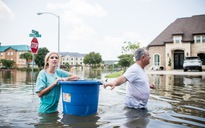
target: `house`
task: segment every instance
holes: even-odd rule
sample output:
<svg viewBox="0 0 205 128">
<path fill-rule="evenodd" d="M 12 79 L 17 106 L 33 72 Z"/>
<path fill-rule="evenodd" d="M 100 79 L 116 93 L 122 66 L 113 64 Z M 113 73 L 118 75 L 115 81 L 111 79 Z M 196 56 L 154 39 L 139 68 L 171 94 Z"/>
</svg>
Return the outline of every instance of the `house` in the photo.
<svg viewBox="0 0 205 128">
<path fill-rule="evenodd" d="M 30 47 L 31 46 L 25 45 L 11 45 L 1 46 L 1 43 L 0 45 L 0 60 L 2 59 L 13 60 L 15 62 L 15 66 L 19 68 L 24 67 L 26 67 L 26 61 L 25 59 L 21 59 L 20 56 L 22 54 L 27 52 L 31 52 Z M 1 64 L 0 67 L 2 66 Z"/>
<path fill-rule="evenodd" d="M 165 68 L 166 70 L 170 67 L 172 69 L 170 70 L 177 69 L 183 69 L 183 62 L 185 57 L 194 56 L 199 56 L 202 61 L 203 67 L 204 69 L 205 63 L 205 14 L 201 15 L 195 15 L 191 17 L 178 18 L 172 23 L 153 40 L 147 47 L 150 53 L 151 57 L 150 63 L 147 67 L 147 69 L 158 69 L 161 67 Z M 171 66 L 167 65 L 171 62 Z"/>
<path fill-rule="evenodd" d="M 58 53 L 61 55 L 61 63 L 60 61 L 61 65 L 65 65 L 67 63 L 71 66 L 79 66 L 79 65 L 83 66 L 84 65 L 83 60 L 86 54 L 83 54 L 75 52 L 62 52 Z"/>
</svg>

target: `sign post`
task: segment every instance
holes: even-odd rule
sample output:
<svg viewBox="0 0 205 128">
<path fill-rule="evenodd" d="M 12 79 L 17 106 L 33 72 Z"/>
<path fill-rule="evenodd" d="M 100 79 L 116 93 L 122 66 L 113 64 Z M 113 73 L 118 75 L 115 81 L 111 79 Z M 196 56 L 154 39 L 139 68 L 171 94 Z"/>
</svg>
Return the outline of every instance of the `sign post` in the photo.
<svg viewBox="0 0 205 128">
<path fill-rule="evenodd" d="M 34 89 L 33 80 L 33 76 L 34 62 L 34 54 L 37 53 L 38 49 L 38 41 L 36 37 L 34 37 L 31 42 L 31 46 L 30 46 L 32 53 L 32 75 L 31 79 L 33 87 L 33 95 L 34 93 Z"/>
</svg>

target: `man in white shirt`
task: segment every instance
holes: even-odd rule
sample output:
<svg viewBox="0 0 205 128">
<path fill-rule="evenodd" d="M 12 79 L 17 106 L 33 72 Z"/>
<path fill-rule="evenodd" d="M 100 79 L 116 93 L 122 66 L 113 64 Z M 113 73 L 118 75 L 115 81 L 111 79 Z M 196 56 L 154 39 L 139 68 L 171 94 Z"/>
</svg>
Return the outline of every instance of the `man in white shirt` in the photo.
<svg viewBox="0 0 205 128">
<path fill-rule="evenodd" d="M 144 48 L 140 48 L 136 50 L 134 56 L 136 61 L 133 65 L 129 67 L 123 75 L 119 77 L 114 81 L 109 83 L 105 83 L 104 86 L 105 89 L 108 86 L 110 86 L 112 90 L 113 89 L 117 86 L 118 86 L 126 82 L 128 82 L 128 84 L 126 86 L 126 92 L 125 105 L 129 108 L 136 108 L 134 109 L 142 108 L 146 108 L 150 93 L 150 88 L 154 88 L 154 86 L 153 84 L 149 84 L 149 80 L 147 75 L 144 69 L 146 65 L 147 66 L 149 64 L 150 60 L 149 52 L 145 49 Z"/>
</svg>

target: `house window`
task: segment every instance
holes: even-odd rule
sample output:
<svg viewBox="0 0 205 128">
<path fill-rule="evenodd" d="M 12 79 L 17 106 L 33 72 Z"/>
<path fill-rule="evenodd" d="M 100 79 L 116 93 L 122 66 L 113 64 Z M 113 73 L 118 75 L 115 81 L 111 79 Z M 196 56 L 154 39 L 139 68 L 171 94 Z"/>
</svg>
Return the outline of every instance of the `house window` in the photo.
<svg viewBox="0 0 205 128">
<path fill-rule="evenodd" d="M 203 35 L 202 38 L 202 43 L 205 43 L 205 35 Z"/>
<path fill-rule="evenodd" d="M 180 36 L 175 36 L 173 37 L 174 43 L 181 43 L 182 37 Z"/>
<path fill-rule="evenodd" d="M 200 36 L 196 36 L 196 43 L 200 43 Z"/>
<path fill-rule="evenodd" d="M 160 59 L 159 54 L 155 54 L 154 57 L 154 64 L 155 66 L 159 66 L 160 62 Z"/>
</svg>

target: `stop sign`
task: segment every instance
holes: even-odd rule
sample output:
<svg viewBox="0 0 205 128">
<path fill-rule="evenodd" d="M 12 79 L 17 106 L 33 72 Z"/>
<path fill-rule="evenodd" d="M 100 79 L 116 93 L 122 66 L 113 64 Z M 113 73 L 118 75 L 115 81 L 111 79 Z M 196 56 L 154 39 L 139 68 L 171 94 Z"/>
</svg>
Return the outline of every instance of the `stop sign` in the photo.
<svg viewBox="0 0 205 128">
<path fill-rule="evenodd" d="M 36 53 L 38 50 L 38 41 L 36 37 L 34 37 L 31 42 L 31 49 L 32 53 Z"/>
</svg>

